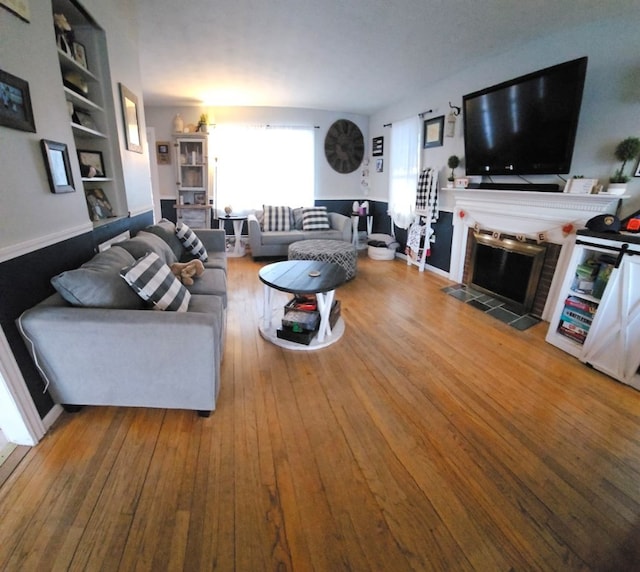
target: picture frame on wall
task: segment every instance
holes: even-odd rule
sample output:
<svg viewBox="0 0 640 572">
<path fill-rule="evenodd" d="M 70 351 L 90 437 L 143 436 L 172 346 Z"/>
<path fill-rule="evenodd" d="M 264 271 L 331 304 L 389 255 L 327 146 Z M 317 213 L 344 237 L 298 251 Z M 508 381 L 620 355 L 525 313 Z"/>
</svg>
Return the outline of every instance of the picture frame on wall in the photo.
<svg viewBox="0 0 640 572">
<path fill-rule="evenodd" d="M 121 83 L 119 84 L 123 117 L 124 122 L 126 145 L 127 150 L 139 153 L 143 153 L 139 124 L 138 103 L 138 98 Z"/>
<path fill-rule="evenodd" d="M 444 119 L 444 115 L 425 120 L 423 127 L 423 148 L 428 148 L 443 146 Z"/>
<path fill-rule="evenodd" d="M 376 172 L 381 173 L 383 172 L 383 159 L 377 159 L 376 162 Z"/>
<path fill-rule="evenodd" d="M 168 141 L 156 141 L 156 149 L 157 163 L 160 165 L 168 165 L 171 163 L 170 142 Z"/>
<path fill-rule="evenodd" d="M 102 153 L 100 151 L 88 150 L 77 150 L 78 158 L 80 165 L 81 174 L 83 178 L 104 178 L 106 176 Z"/>
<path fill-rule="evenodd" d="M 0 125 L 19 130 L 31 132 L 36 132 L 32 108 L 29 88 L 29 84 L 25 81 L 5 71 L 0 70 Z"/>
<path fill-rule="evenodd" d="M 384 146 L 384 136 L 380 136 L 372 139 L 372 156 L 383 156 Z"/>
<path fill-rule="evenodd" d="M 62 193 L 75 192 L 69 158 L 68 149 L 66 144 L 49 140 L 41 139 L 41 145 L 51 192 L 55 194 Z"/>
</svg>

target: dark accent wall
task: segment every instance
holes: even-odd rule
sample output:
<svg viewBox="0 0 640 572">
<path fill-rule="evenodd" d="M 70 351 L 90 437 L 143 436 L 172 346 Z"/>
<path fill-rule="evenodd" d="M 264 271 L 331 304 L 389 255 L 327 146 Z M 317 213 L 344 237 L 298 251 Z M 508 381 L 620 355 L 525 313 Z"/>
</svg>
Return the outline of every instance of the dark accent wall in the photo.
<svg viewBox="0 0 640 572">
<path fill-rule="evenodd" d="M 99 244 L 127 230 L 133 235 L 141 229 L 153 223 L 153 215 L 151 211 L 132 218 L 126 218 L 102 225 L 89 232 L 40 249 L 7 261 L 0 263 L 0 323 L 41 418 L 47 414 L 53 406 L 53 401 L 48 393 L 43 392 L 45 385 L 27 350 L 16 324 L 16 319 L 26 310 L 54 293 L 50 278 L 66 270 L 76 268 L 88 260 L 96 253 Z"/>
</svg>

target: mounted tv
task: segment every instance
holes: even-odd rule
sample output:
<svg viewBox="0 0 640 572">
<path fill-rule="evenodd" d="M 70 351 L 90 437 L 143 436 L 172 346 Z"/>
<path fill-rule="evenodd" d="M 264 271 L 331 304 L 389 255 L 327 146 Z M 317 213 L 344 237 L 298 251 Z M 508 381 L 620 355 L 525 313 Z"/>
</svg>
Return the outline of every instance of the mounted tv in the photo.
<svg viewBox="0 0 640 572">
<path fill-rule="evenodd" d="M 508 175 L 567 174 L 570 170 L 587 66 L 587 57 L 583 57 L 516 78 L 467 95 L 463 96 L 466 175 Z"/>
</svg>

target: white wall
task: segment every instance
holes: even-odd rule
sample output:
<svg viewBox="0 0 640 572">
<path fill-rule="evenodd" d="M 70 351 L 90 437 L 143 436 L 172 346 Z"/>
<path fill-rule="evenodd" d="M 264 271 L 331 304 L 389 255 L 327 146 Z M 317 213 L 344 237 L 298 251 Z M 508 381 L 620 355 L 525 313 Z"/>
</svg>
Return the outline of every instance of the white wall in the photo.
<svg viewBox="0 0 640 572">
<path fill-rule="evenodd" d="M 610 175 L 619 164 L 613 156 L 613 150 L 619 141 L 629 136 L 640 136 L 640 64 L 638 60 L 637 35 L 640 24 L 637 20 L 613 20 L 566 30 L 561 34 L 545 37 L 488 60 L 470 69 L 460 70 L 445 81 L 430 86 L 426 77 L 424 90 L 418 94 L 410 94 L 397 105 L 385 109 L 370 118 L 369 131 L 372 137 L 385 135 L 385 160 L 388 155 L 389 129 L 382 125 L 430 109 L 434 111 L 426 117 L 446 116 L 449 111 L 449 102 L 461 107 L 463 95 L 539 69 L 586 55 L 589 59 L 581 112 L 572 165 L 571 174 L 595 178 L 606 184 Z M 462 117 L 458 117 L 455 138 L 445 138 L 443 147 L 426 149 L 423 153 L 424 165 L 443 168 L 440 181 L 442 185 L 446 184 L 446 161 L 450 155 L 455 154 L 462 158 L 462 164 L 455 174 L 464 176 L 464 143 L 462 133 Z M 388 196 L 388 174 L 378 175 L 373 168 L 371 175 L 371 198 L 383 200 Z M 629 182 L 629 193 L 634 197 L 624 202 L 622 216 L 640 209 L 640 177 Z M 557 177 L 526 177 L 536 182 L 549 182 L 562 183 Z M 511 182 L 519 179 L 503 177 L 494 177 L 495 182 Z M 627 166 L 628 172 L 636 168 L 636 164 Z M 449 193 L 442 194 L 446 204 Z"/>
<path fill-rule="evenodd" d="M 148 125 L 154 128 L 157 141 L 171 141 L 173 137 L 172 129 L 174 116 L 179 112 L 185 124 L 197 124 L 200 113 L 208 113 L 210 123 L 237 123 L 287 125 L 316 125 L 320 127 L 316 132 L 316 199 L 358 199 L 365 196 L 360 183 L 360 169 L 348 174 L 339 174 L 330 167 L 324 156 L 324 139 L 331 124 L 338 119 L 349 119 L 359 126 L 365 139 L 365 156 L 369 155 L 371 142 L 368 133 L 368 117 L 354 114 L 291 108 L 245 107 L 223 108 L 183 107 L 160 107 L 148 106 L 145 110 Z M 164 199 L 176 199 L 175 158 L 172 156 L 172 165 L 158 165 L 159 196 Z M 247 159 L 247 168 L 251 167 L 251 158 Z"/>
</svg>

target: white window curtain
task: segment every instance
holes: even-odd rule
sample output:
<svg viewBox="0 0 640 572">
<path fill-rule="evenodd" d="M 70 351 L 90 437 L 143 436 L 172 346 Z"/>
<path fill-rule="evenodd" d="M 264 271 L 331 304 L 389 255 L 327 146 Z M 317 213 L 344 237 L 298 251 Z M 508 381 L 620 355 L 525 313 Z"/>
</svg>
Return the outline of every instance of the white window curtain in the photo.
<svg viewBox="0 0 640 572">
<path fill-rule="evenodd" d="M 282 206 L 310 206 L 314 205 L 315 175 L 315 132 L 313 127 L 256 126 L 233 124 L 217 124 L 210 135 L 210 154 L 216 166 L 216 208 L 220 210 L 230 204 L 233 214 L 246 214 L 262 208 L 263 204 Z"/>
<path fill-rule="evenodd" d="M 414 215 L 420 156 L 420 121 L 419 116 L 392 123 L 391 134 L 389 176 L 389 214 L 394 224 L 399 227 L 404 229 L 408 228 L 414 219 Z"/>
</svg>

